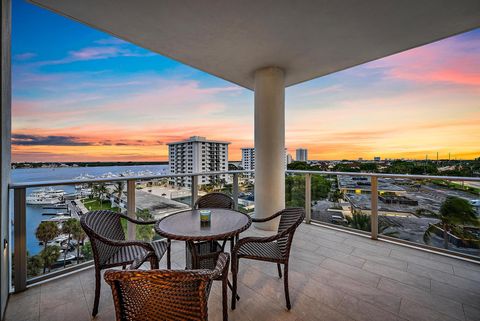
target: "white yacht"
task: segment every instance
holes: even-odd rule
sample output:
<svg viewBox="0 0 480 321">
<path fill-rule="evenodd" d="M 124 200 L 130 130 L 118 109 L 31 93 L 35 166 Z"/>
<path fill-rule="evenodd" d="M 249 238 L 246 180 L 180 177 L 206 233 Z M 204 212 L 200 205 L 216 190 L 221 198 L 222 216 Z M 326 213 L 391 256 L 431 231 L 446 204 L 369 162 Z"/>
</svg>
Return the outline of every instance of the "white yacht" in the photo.
<svg viewBox="0 0 480 321">
<path fill-rule="evenodd" d="M 62 201 L 60 197 L 47 194 L 43 192 L 31 192 L 26 198 L 26 203 L 29 205 L 52 205 L 60 203 Z"/>
<path fill-rule="evenodd" d="M 26 198 L 26 203 L 30 205 L 52 205 L 57 204 L 61 202 L 65 194 L 64 190 L 59 189 L 55 189 L 51 187 L 46 188 L 42 188 L 33 190 Z"/>
</svg>

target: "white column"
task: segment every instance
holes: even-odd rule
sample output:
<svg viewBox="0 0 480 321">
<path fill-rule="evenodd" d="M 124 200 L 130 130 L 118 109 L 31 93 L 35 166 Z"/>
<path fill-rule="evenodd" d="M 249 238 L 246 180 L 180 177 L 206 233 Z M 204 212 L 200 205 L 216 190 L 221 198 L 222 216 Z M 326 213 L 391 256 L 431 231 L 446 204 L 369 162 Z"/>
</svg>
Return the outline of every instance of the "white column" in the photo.
<svg viewBox="0 0 480 321">
<path fill-rule="evenodd" d="M 272 215 L 276 212 L 285 208 L 285 176 L 284 159 L 285 137 L 285 115 L 284 96 L 285 90 L 284 77 L 284 73 L 282 69 L 275 67 L 269 67 L 260 69 L 255 72 L 255 148 L 255 218 L 264 218 Z M 264 223 L 256 223 L 256 227 L 267 230 L 275 230 L 278 225 L 278 218 L 276 220 Z"/>
</svg>

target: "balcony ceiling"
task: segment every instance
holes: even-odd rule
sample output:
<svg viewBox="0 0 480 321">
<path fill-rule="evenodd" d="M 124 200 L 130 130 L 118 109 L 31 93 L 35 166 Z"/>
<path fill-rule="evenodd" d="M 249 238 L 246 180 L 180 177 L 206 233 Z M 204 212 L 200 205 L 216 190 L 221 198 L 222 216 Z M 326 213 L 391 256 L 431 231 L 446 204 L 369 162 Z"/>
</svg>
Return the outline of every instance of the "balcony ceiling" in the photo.
<svg viewBox="0 0 480 321">
<path fill-rule="evenodd" d="M 110 34 L 188 65 L 250 89 L 254 86 L 253 74 L 256 69 L 268 66 L 277 66 L 286 70 L 286 86 L 292 85 L 454 35 L 480 26 L 480 0 L 425 0 L 409 1 L 399 0 L 287 1 L 250 0 L 242 1 L 206 1 L 102 0 L 31 0 L 31 2 Z"/>
</svg>

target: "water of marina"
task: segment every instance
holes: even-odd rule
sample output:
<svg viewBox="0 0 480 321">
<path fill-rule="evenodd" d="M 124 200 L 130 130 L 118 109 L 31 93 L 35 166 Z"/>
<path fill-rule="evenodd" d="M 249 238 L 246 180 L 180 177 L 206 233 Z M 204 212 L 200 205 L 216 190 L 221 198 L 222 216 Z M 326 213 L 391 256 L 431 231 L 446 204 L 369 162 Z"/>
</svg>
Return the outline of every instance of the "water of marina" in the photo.
<svg viewBox="0 0 480 321">
<path fill-rule="evenodd" d="M 168 172 L 168 165 L 141 165 L 137 166 L 119 166 L 97 167 L 79 167 L 57 168 L 48 168 L 16 169 L 12 170 L 12 182 L 17 183 L 75 179 L 79 177 L 90 178 L 110 177 L 119 176 L 166 175 Z M 27 205 L 26 211 L 27 217 L 26 223 L 27 243 L 27 250 L 30 255 L 35 255 L 39 253 L 42 248 L 35 236 L 35 230 L 41 221 L 53 217 L 42 215 L 42 213 L 66 212 L 64 209 L 44 209 L 45 205 Z M 71 194 L 75 192 L 75 187 L 72 185 L 58 186 L 54 188 L 64 190 L 66 194 Z M 13 217 L 13 195 L 11 195 L 12 202 L 10 202 L 11 217 Z M 36 188 L 29 188 L 26 195 L 28 195 Z"/>
</svg>

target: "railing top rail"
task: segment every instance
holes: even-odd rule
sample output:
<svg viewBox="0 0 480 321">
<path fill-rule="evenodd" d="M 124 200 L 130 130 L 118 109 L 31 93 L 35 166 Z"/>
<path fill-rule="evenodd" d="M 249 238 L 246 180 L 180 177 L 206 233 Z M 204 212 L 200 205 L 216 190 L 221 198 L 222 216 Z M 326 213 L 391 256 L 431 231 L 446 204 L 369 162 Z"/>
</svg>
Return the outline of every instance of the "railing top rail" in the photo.
<svg viewBox="0 0 480 321">
<path fill-rule="evenodd" d="M 81 179 L 77 180 L 73 179 L 44 181 L 9 183 L 9 189 L 27 188 L 51 186 L 96 183 L 106 183 L 133 180 L 139 181 L 144 180 L 149 180 L 167 178 L 171 178 L 197 176 L 204 176 L 228 174 L 232 174 L 253 173 L 253 170 L 235 170 L 231 171 L 204 172 L 196 173 L 172 174 L 160 175 L 138 176 L 115 177 L 109 178 Z M 350 172 L 313 171 L 299 170 L 287 170 L 286 173 L 297 174 L 335 175 L 371 177 L 388 178 L 413 179 L 429 179 L 438 180 L 461 181 L 469 181 L 480 182 L 480 177 L 439 176 L 429 175 L 388 174 L 384 173 L 372 173 Z"/>
<path fill-rule="evenodd" d="M 124 181 L 133 180 L 137 181 L 158 179 L 167 178 L 185 177 L 196 176 L 209 176 L 213 175 L 234 174 L 238 174 L 254 172 L 253 170 L 234 170 L 230 171 L 205 172 L 197 173 L 173 174 L 159 175 L 137 176 L 114 177 L 108 178 L 80 179 L 76 180 L 77 179 L 54 180 L 44 181 L 9 183 L 9 189 L 29 188 L 49 186 L 68 185 L 78 184 L 99 183 L 104 183 Z"/>
<path fill-rule="evenodd" d="M 331 175 L 356 176 L 368 177 L 391 178 L 414 179 L 428 179 L 439 180 L 462 181 L 471 181 L 480 182 L 480 177 L 470 177 L 448 176 L 420 175 L 400 174 L 374 173 L 348 172 L 342 172 L 320 171 L 292 170 L 287 170 L 286 173 L 303 174 L 308 174 Z"/>
<path fill-rule="evenodd" d="M 414 179 L 439 179 L 453 181 L 461 181 L 480 182 L 480 177 L 474 177 L 452 176 L 446 176 L 424 175 L 395 174 L 377 173 L 370 173 L 348 172 L 339 172 L 317 171 L 313 171 L 291 170 L 287 170 L 287 173 L 298 174 L 307 174 L 330 175 L 358 176 L 369 177 L 397 178 Z"/>
</svg>

